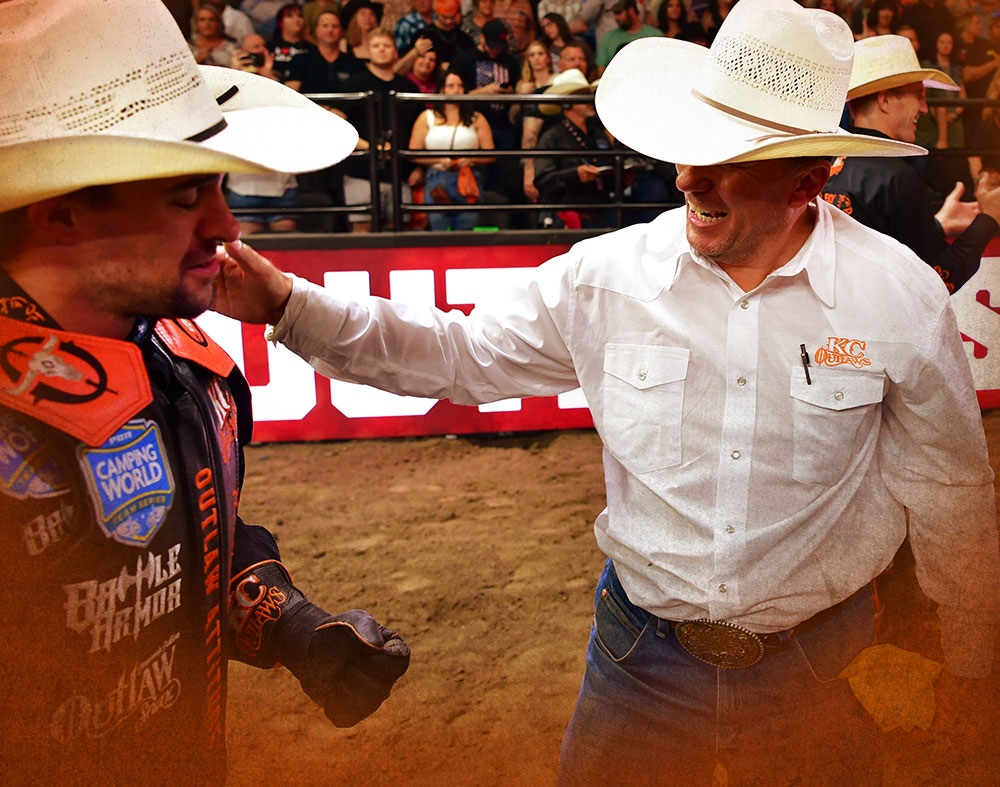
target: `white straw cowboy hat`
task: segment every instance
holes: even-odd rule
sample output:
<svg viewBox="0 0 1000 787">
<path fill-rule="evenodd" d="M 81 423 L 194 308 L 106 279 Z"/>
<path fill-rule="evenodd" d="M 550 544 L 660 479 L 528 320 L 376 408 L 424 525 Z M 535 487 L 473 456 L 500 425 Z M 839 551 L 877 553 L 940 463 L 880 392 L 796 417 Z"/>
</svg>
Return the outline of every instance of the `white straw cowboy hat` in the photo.
<svg viewBox="0 0 1000 787">
<path fill-rule="evenodd" d="M 910 41 L 899 35 L 882 35 L 856 41 L 854 48 L 854 60 L 848 92 L 849 100 L 917 82 L 932 82 L 929 86 L 956 91 L 960 89 L 949 75 L 937 69 L 921 67 Z"/>
<path fill-rule="evenodd" d="M 0 10 L 0 212 L 89 186 L 190 174 L 224 172 L 302 172 L 330 166 L 345 157 L 356 145 L 357 133 L 347 122 L 277 82 L 237 70 L 197 65 L 173 18 L 160 0 L 2 0 Z"/>
<path fill-rule="evenodd" d="M 600 81 L 589 82 L 581 70 L 574 68 L 559 72 L 553 79 L 550 85 L 544 90 L 544 94 L 553 94 L 564 95 L 576 93 L 592 93 Z M 539 111 L 546 115 L 557 115 L 561 110 L 561 105 L 555 104 L 539 104 Z"/>
<path fill-rule="evenodd" d="M 628 44 L 617 53 L 605 71 L 596 93 L 597 111 L 608 131 L 625 145 L 652 158 L 688 165 L 706 165 L 799 156 L 902 156 L 927 154 L 924 148 L 887 139 L 849 133 L 839 128 L 851 72 L 854 39 L 847 24 L 836 15 L 817 9 L 805 9 L 792 0 L 742 0 L 734 5 L 709 49 L 670 38 L 642 38 Z"/>
</svg>

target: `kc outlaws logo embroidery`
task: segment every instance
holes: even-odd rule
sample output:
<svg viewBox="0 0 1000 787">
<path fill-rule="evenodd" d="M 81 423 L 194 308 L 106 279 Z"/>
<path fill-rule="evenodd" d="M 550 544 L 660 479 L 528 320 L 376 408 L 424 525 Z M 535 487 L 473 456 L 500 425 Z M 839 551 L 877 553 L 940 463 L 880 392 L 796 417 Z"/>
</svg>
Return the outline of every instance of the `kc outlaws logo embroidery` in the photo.
<svg viewBox="0 0 1000 787">
<path fill-rule="evenodd" d="M 238 629 L 236 643 L 240 650 L 250 656 L 255 657 L 261 649 L 265 635 L 265 628 L 282 617 L 283 607 L 290 597 L 278 584 L 290 584 L 281 568 L 272 560 L 245 569 L 244 574 L 234 577 L 230 594 L 230 620 Z"/>
<path fill-rule="evenodd" d="M 866 347 L 866 342 L 861 340 L 833 337 L 828 337 L 827 345 L 816 350 L 813 357 L 817 365 L 836 366 L 844 364 L 850 364 L 857 368 L 870 366 L 872 361 L 863 354 Z"/>
<path fill-rule="evenodd" d="M 133 419 L 123 426 L 103 445 L 97 448 L 79 447 L 79 458 L 95 507 L 98 523 L 107 536 L 122 544 L 143 547 L 149 542 L 164 520 L 173 502 L 175 487 L 159 430 L 155 423 L 142 419 Z"/>
</svg>

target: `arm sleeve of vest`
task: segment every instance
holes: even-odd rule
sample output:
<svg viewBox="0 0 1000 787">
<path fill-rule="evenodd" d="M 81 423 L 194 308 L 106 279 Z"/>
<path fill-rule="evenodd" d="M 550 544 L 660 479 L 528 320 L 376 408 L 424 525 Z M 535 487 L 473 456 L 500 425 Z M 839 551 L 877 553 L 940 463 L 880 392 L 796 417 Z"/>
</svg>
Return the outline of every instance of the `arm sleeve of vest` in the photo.
<svg viewBox="0 0 1000 787">
<path fill-rule="evenodd" d="M 352 726 L 375 711 L 390 694 L 393 684 L 408 669 L 409 648 L 396 632 L 382 626 L 365 611 L 354 610 L 332 615 L 310 602 L 293 584 L 283 565 L 274 558 L 236 571 L 230 585 L 229 612 L 230 627 L 234 634 L 236 659 L 265 669 L 282 663 L 298 678 L 306 694 L 323 709 L 328 718 L 338 727 Z"/>
<path fill-rule="evenodd" d="M 985 214 L 979 214 L 964 232 L 948 245 L 932 260 L 927 260 L 941 276 L 952 295 L 978 272 L 982 255 L 989 241 L 997 233 L 998 225 L 993 218 Z"/>
<path fill-rule="evenodd" d="M 946 252 L 948 245 L 943 230 L 936 220 L 931 207 L 929 191 L 921 176 L 909 165 L 903 164 L 892 174 L 886 189 L 879 195 L 884 201 L 880 208 L 886 218 L 887 226 L 885 232 L 906 245 L 926 263 L 933 266 L 939 255 Z"/>
<path fill-rule="evenodd" d="M 558 202 L 563 200 L 569 191 L 575 187 L 582 187 L 577 170 L 579 162 L 573 158 L 537 157 L 535 161 L 535 185 L 543 197 L 543 201 Z M 561 148 L 557 137 L 546 132 L 539 141 L 538 148 L 543 149 L 547 148 L 556 149 Z"/>
</svg>

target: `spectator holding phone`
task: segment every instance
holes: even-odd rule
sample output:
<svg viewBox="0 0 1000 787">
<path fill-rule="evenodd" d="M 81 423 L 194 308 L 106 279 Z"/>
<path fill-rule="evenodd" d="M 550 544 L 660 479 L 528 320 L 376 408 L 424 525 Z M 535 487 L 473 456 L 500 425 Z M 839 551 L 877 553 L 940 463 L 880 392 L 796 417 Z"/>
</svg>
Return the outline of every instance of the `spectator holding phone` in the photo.
<svg viewBox="0 0 1000 787">
<path fill-rule="evenodd" d="M 274 60 L 274 55 L 267 47 L 264 37 L 255 33 L 247 36 L 243 39 L 241 48 L 235 50 L 229 66 L 235 69 L 258 74 L 267 78 L 277 80 L 273 70 Z"/>
<path fill-rule="evenodd" d="M 227 203 L 232 209 L 245 208 L 289 208 L 298 205 L 297 180 L 295 174 L 279 173 L 244 173 L 234 172 L 228 174 L 225 180 L 225 192 Z M 269 50 L 263 37 L 257 33 L 244 37 L 241 48 L 235 49 L 229 66 L 234 69 L 254 73 L 272 80 L 280 81 L 274 71 L 274 53 Z M 290 232 L 297 228 L 296 218 L 279 210 L 272 214 L 240 214 L 235 216 L 244 235 L 265 231 L 278 232 Z"/>
<path fill-rule="evenodd" d="M 466 91 L 473 95 L 495 95 L 512 93 L 521 69 L 519 60 L 509 52 L 509 31 L 507 25 L 497 18 L 484 23 L 477 48 L 457 54 L 450 70 L 461 75 Z M 496 150 L 511 150 L 517 147 L 520 135 L 509 115 L 509 104 L 496 103 L 479 107 L 492 130 Z M 520 192 L 520 184 L 507 182 L 512 172 L 516 181 L 519 174 L 516 167 L 504 167 L 501 163 L 490 168 L 488 187 L 509 197 Z"/>
</svg>

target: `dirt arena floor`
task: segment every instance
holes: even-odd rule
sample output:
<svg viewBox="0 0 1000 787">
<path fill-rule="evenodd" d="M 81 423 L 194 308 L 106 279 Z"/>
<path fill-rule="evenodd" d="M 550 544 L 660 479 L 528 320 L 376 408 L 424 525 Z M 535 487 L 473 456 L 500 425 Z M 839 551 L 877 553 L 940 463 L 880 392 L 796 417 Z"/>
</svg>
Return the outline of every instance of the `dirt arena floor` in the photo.
<svg viewBox="0 0 1000 787">
<path fill-rule="evenodd" d="M 600 444 L 593 431 L 570 431 L 508 436 L 371 440 L 251 446 L 241 511 L 245 520 L 270 526 L 295 581 L 330 612 L 361 606 L 402 634 L 412 647 L 411 667 L 379 712 L 352 729 L 337 729 L 310 703 L 287 670 L 261 672 L 239 664 L 231 666 L 229 713 L 230 784 L 444 786 L 553 785 L 561 735 L 574 707 L 591 620 L 593 589 L 604 561 L 594 542 L 591 523 L 604 505 Z M 974 750 L 961 755 L 933 743 L 927 732 L 887 733 L 885 785 L 1000 785 L 1000 727 L 997 720 L 997 691 L 992 687 L 984 704 L 991 710 L 972 721 L 982 734 Z M 1000 466 L 1000 414 L 985 418 L 995 470 Z"/>
</svg>

